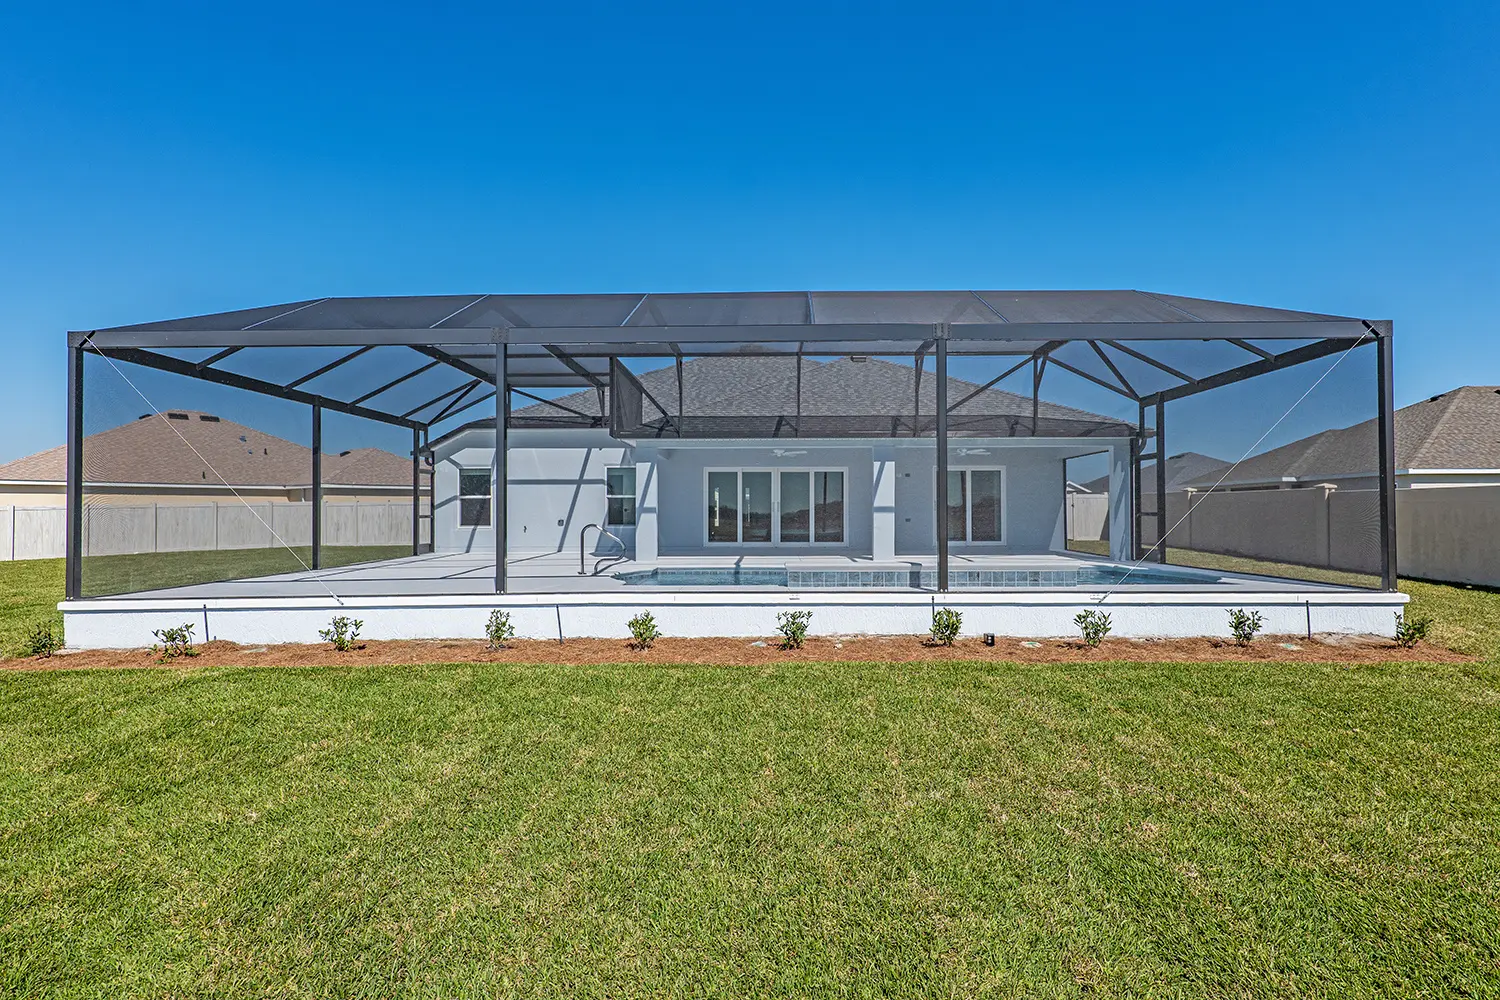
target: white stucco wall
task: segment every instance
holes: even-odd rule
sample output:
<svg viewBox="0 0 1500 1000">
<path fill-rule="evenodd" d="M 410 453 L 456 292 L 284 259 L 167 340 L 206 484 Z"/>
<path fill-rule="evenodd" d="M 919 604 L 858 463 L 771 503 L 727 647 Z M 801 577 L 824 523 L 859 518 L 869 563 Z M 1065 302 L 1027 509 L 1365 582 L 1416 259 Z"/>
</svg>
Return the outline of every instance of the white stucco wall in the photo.
<svg viewBox="0 0 1500 1000">
<path fill-rule="evenodd" d="M 932 554 L 936 550 L 935 457 L 930 439 L 855 443 L 788 440 L 780 442 L 694 441 L 619 442 L 602 430 L 513 430 L 509 436 L 509 548 L 514 555 L 575 550 L 580 528 L 605 519 L 605 469 L 616 464 L 636 467 L 639 530 L 620 532 L 637 558 L 740 552 L 756 553 L 873 555 L 882 558 Z M 844 544 L 797 545 L 707 544 L 705 478 L 709 468 L 842 469 L 846 474 L 846 528 Z M 954 441 L 951 468 L 1005 468 L 1005 542 L 954 546 L 954 550 L 978 553 L 1024 553 L 1064 549 L 1064 460 L 1109 445 L 1100 441 L 1044 443 L 1013 439 L 979 440 Z M 460 469 L 490 469 L 493 461 L 493 432 L 475 429 L 435 448 L 436 550 L 493 552 L 494 538 L 490 527 L 461 528 L 456 494 Z"/>
<path fill-rule="evenodd" d="M 600 430 L 514 430 L 509 433 L 508 500 L 509 545 L 512 555 L 576 550 L 578 533 L 588 523 L 604 523 L 606 513 L 605 476 L 607 467 L 634 463 L 630 448 Z M 492 469 L 494 454 L 494 431 L 476 429 L 435 448 L 435 544 L 438 552 L 494 552 L 493 528 L 460 526 L 457 494 L 460 469 Z M 629 531 L 623 533 L 628 544 L 634 541 Z"/>
<path fill-rule="evenodd" d="M 1098 443 L 1086 448 L 1078 445 L 1033 445 L 1028 442 L 966 440 L 954 443 L 949 460 L 950 470 L 1004 467 L 1004 543 L 954 543 L 951 551 L 978 553 L 1022 553 L 1065 549 L 1064 490 L 1064 460 L 1099 448 Z M 896 506 L 896 551 L 898 555 L 931 554 L 936 548 L 936 459 L 931 448 L 907 448 L 897 451 Z"/>
<path fill-rule="evenodd" d="M 872 449 L 868 446 L 825 447 L 791 441 L 771 447 L 717 441 L 710 447 L 663 447 L 658 449 L 659 491 L 658 504 L 664 512 L 659 521 L 659 549 L 661 555 L 685 555 L 733 551 L 769 553 L 867 554 L 871 553 Z M 845 544 L 788 545 L 752 544 L 707 544 L 706 472 L 709 468 L 820 469 L 841 469 L 845 471 Z M 776 450 L 790 453 L 777 456 Z"/>
</svg>

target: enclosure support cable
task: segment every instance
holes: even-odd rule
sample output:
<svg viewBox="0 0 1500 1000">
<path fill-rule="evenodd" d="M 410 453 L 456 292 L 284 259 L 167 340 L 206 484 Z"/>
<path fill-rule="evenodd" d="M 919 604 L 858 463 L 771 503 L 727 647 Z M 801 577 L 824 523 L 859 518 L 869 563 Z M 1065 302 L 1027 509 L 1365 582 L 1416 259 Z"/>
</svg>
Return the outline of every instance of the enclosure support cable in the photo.
<svg viewBox="0 0 1500 1000">
<path fill-rule="evenodd" d="M 1164 546 L 1167 538 L 1190 517 L 1194 510 L 1226 480 L 1291 414 L 1349 355 L 1354 349 L 1367 343 L 1367 338 L 1353 340 L 1350 347 L 1337 356 L 1336 360 L 1287 408 L 1233 464 L 1229 466 L 1214 484 L 1195 502 L 1190 503 L 1187 510 L 1151 547 L 1132 563 L 1126 573 L 1103 594 L 1098 597 L 1096 603 L 1103 604 L 1129 577 L 1143 563 L 1159 548 Z M 1166 455 L 1158 454 L 1155 460 L 1159 463 L 1165 463 Z M 1164 495 L 1157 501 L 1164 505 L 1166 500 Z"/>
<path fill-rule="evenodd" d="M 164 421 L 187 447 L 230 492 L 293 557 L 332 598 L 341 606 L 345 603 L 277 532 L 194 446 L 141 389 L 137 386 L 111 357 L 96 345 L 92 345 L 98 354 L 105 359 L 124 382 L 143 400 L 156 416 Z M 92 333 L 85 338 L 85 344 L 91 344 Z M 313 511 L 313 517 L 319 516 L 321 511 Z"/>
</svg>

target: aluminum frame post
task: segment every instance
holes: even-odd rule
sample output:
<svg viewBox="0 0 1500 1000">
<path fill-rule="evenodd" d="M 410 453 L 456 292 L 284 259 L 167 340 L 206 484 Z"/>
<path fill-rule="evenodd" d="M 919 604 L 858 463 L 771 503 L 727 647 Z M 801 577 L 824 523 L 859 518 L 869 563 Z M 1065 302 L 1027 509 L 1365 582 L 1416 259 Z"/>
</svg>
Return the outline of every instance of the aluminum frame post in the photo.
<svg viewBox="0 0 1500 1000">
<path fill-rule="evenodd" d="M 1164 426 L 1165 404 L 1159 398 L 1155 407 L 1156 446 L 1155 473 L 1157 498 L 1156 503 L 1157 534 L 1156 561 L 1163 564 L 1167 562 L 1167 476 Z"/>
<path fill-rule="evenodd" d="M 67 528 L 65 557 L 65 598 L 70 601 L 82 598 L 83 518 L 83 469 L 84 350 L 79 346 L 70 345 L 68 349 L 67 476 L 65 501 L 66 505 Z"/>
<path fill-rule="evenodd" d="M 322 469 L 322 405 L 316 402 L 312 405 L 312 483 L 311 568 L 316 571 L 322 568 L 321 562 L 323 506 Z"/>
<path fill-rule="evenodd" d="M 937 562 L 937 591 L 944 592 L 949 591 L 948 490 L 948 421 L 946 384 L 947 380 L 947 347 L 948 329 L 946 323 L 935 326 L 936 368 L 935 383 L 936 395 L 936 454 Z"/>
<path fill-rule="evenodd" d="M 492 486 L 492 521 L 495 544 L 495 593 L 504 594 L 507 586 L 508 524 L 507 504 L 508 458 L 508 430 L 509 400 L 507 371 L 508 347 L 503 341 L 495 345 L 496 410 L 495 415 L 495 453 Z"/>
<path fill-rule="evenodd" d="M 420 525 L 421 521 L 421 493 L 420 472 L 422 433 L 420 429 L 413 427 L 412 451 L 412 556 L 421 555 Z"/>
<path fill-rule="evenodd" d="M 1393 329 L 1377 334 L 1378 445 L 1380 469 L 1379 505 L 1381 524 L 1382 556 L 1382 588 L 1386 591 L 1394 591 L 1398 588 L 1396 470 L 1393 377 Z"/>
</svg>

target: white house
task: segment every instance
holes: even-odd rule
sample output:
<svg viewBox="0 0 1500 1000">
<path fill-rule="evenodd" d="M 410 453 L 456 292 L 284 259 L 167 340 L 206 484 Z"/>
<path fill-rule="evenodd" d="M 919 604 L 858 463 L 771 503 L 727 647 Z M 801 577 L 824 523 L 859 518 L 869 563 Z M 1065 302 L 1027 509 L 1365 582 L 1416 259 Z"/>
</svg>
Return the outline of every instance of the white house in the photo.
<svg viewBox="0 0 1500 1000">
<path fill-rule="evenodd" d="M 619 539 L 628 557 L 645 563 L 667 555 L 842 555 L 882 562 L 936 551 L 936 459 L 929 440 L 913 436 L 829 439 L 757 433 L 757 426 L 782 414 L 779 371 L 766 371 L 757 380 L 740 358 L 704 357 L 684 363 L 689 412 L 712 396 L 717 416 L 744 421 L 745 436 L 704 439 L 614 438 L 605 426 L 609 396 L 589 390 L 513 410 L 509 419 L 508 521 L 510 550 L 518 557 L 576 550 L 585 527 L 597 524 Z M 998 436 L 991 431 L 967 432 L 950 454 L 948 532 L 953 551 L 974 554 L 1038 554 L 1064 550 L 1065 460 L 1108 450 L 1114 481 L 1126 483 L 1133 427 L 1108 417 L 1040 400 L 1038 418 L 1074 425 L 1075 437 Z M 469 422 L 432 442 L 436 518 L 433 543 L 437 552 L 493 552 L 494 421 Z M 914 369 L 879 359 L 849 358 L 802 362 L 805 423 L 877 412 L 912 414 L 920 392 L 926 413 L 934 409 L 932 381 L 914 391 Z M 1030 426 L 1033 399 L 949 377 L 948 399 L 967 399 L 964 411 L 993 429 L 1010 416 Z M 639 374 L 639 384 L 670 413 L 676 413 L 678 372 L 668 366 Z M 1128 518 L 1121 512 L 1110 550 L 1126 559 Z M 605 553 L 621 549 L 601 533 L 587 538 L 588 550 Z"/>
</svg>

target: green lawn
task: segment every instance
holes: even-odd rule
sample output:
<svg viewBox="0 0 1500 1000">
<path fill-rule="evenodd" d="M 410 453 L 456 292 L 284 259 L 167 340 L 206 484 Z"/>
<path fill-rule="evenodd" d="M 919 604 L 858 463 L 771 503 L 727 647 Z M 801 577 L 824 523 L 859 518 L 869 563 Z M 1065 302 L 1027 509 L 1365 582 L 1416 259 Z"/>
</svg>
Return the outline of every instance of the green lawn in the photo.
<svg viewBox="0 0 1500 1000">
<path fill-rule="evenodd" d="M 56 606 L 63 599 L 65 588 L 63 559 L 52 560 L 0 561 L 0 657 L 19 655 L 24 652 L 26 639 L 34 626 L 40 623 L 50 624 L 57 633 L 61 633 L 62 617 Z"/>
<path fill-rule="evenodd" d="M 773 668 L 444 665 L 380 668 L 158 670 L 0 673 L 0 996 L 969 996 L 1485 996 L 1500 990 L 1500 670 L 1494 665 L 1294 666 L 1242 665 L 949 665 L 794 664 Z"/>
</svg>

